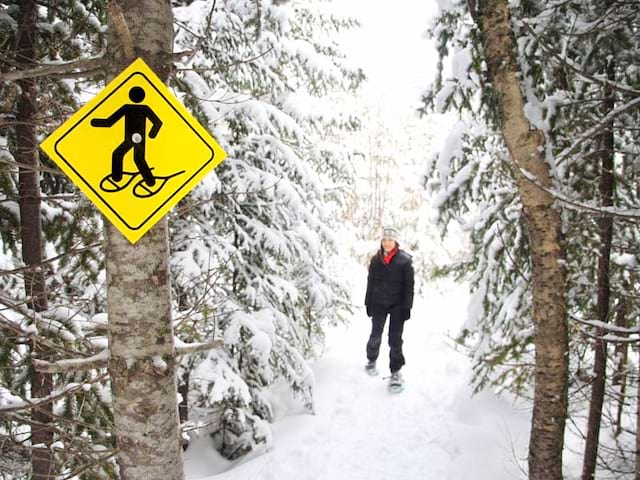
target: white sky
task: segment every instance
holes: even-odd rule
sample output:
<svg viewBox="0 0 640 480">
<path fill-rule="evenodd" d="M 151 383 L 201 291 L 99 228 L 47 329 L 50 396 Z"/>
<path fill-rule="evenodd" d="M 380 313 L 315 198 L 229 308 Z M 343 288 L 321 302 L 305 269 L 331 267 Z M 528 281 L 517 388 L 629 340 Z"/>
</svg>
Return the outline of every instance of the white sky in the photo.
<svg viewBox="0 0 640 480">
<path fill-rule="evenodd" d="M 358 19 L 363 26 L 345 35 L 344 44 L 345 51 L 356 65 L 362 66 L 369 78 L 367 85 L 363 88 L 363 94 L 374 102 L 381 102 L 384 109 L 407 109 L 407 114 L 418 106 L 420 95 L 433 80 L 437 58 L 436 53 L 430 41 L 425 38 L 425 32 L 437 10 L 436 0 L 396 0 L 392 2 L 388 0 L 334 0 L 335 8 Z"/>
</svg>

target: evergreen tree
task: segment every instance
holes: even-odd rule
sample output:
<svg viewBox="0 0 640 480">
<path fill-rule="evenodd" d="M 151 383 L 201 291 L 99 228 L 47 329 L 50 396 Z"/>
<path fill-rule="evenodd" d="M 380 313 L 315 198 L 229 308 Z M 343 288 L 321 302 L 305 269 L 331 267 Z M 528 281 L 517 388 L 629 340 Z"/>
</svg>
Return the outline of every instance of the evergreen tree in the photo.
<svg viewBox="0 0 640 480">
<path fill-rule="evenodd" d="M 313 410 L 313 379 L 306 360 L 315 356 L 326 325 L 340 320 L 348 309 L 347 289 L 330 275 L 327 263 L 337 248 L 326 216 L 324 184 L 329 181 L 339 184 L 349 178 L 341 157 L 335 154 L 326 137 L 355 123 L 351 118 L 331 109 L 321 98 L 330 91 L 356 87 L 363 75 L 344 66 L 332 36 L 354 22 L 333 16 L 326 2 L 267 2 L 233 1 L 221 6 L 211 1 L 176 7 L 179 29 L 176 40 L 177 51 L 195 51 L 179 65 L 175 84 L 183 99 L 222 143 L 229 156 L 208 179 L 198 186 L 172 218 L 174 286 L 184 321 L 178 329 L 183 341 L 202 341 L 217 334 L 224 338 L 224 349 L 184 361 L 182 379 L 190 379 L 192 406 L 204 407 L 219 419 L 211 428 L 218 449 L 228 458 L 236 458 L 270 438 L 266 422 L 273 419 L 272 407 L 265 392 L 274 382 L 285 381 L 308 409 Z"/>
<path fill-rule="evenodd" d="M 23 197 L 19 197 L 17 167 L 25 168 L 17 153 L 20 144 L 15 132 L 21 121 L 14 110 L 21 83 L 31 82 L 37 91 L 33 115 L 29 121 L 40 141 L 58 120 L 76 108 L 84 84 L 65 81 L 64 77 L 74 70 L 68 64 L 87 66 L 85 58 L 96 53 L 101 37 L 102 2 L 83 2 L 61 1 L 53 4 L 36 2 L 37 16 L 33 38 L 34 60 L 30 65 L 21 64 L 15 57 L 16 40 L 19 36 L 21 2 L 1 2 L 0 32 L 3 64 L 1 81 L 3 129 L 0 133 L 2 141 L 0 224 L 0 254 L 3 270 L 1 276 L 3 314 L 0 323 L 3 332 L 0 347 L 2 362 L 0 390 L 1 428 L 9 458 L 16 460 L 7 468 L 19 478 L 30 475 L 21 461 L 38 455 L 31 445 L 40 441 L 28 435 L 38 418 L 23 414 L 35 402 L 35 411 L 50 402 L 40 400 L 33 382 L 40 383 L 32 367 L 36 360 L 24 346 L 28 342 L 47 351 L 47 360 L 54 360 L 72 352 L 76 356 L 92 355 L 99 348 L 93 341 L 91 316 L 98 310 L 102 310 L 99 289 L 96 284 L 101 266 L 95 251 L 97 215 L 89 215 L 88 203 L 75 194 L 67 181 L 42 154 L 35 167 L 38 177 L 42 228 L 43 258 L 32 266 L 45 276 L 48 293 L 48 308 L 37 313 L 33 310 L 19 280 L 25 266 L 20 260 L 22 246 L 19 242 L 20 218 L 16 207 Z M 109 457 L 109 441 L 105 435 L 110 415 L 104 392 L 104 376 L 97 372 L 90 373 L 40 374 L 52 379 L 55 397 L 49 428 L 52 432 L 54 469 L 43 473 L 33 470 L 33 476 L 47 477 L 63 470 L 71 472 L 101 463 Z M 86 448 L 86 437 L 95 440 L 96 450 Z M 101 444 L 106 448 L 98 453 Z"/>
<path fill-rule="evenodd" d="M 603 322 L 635 310 L 629 283 L 630 267 L 638 261 L 629 246 L 637 234 L 632 210 L 637 203 L 636 139 L 630 127 L 637 120 L 636 95 L 632 91 L 638 83 L 637 69 L 628 67 L 637 61 L 638 49 L 633 25 L 637 20 L 636 6 L 623 2 L 516 2 L 511 9 L 529 121 L 545 133 L 546 155 L 554 180 L 552 194 L 563 208 L 563 228 L 567 243 L 567 307 L 571 320 L 569 398 L 574 400 L 569 413 L 581 416 L 585 406 L 585 382 L 591 381 L 592 356 L 590 352 L 591 338 L 607 334 L 608 340 L 628 336 L 630 323 L 603 329 Z M 491 385 L 528 395 L 526 386 L 530 384 L 531 340 L 528 244 L 517 202 L 507 176 L 495 173 L 503 168 L 502 162 L 490 161 L 483 149 L 493 152 L 490 129 L 474 119 L 483 111 L 490 126 L 496 99 L 484 85 L 485 72 L 476 32 L 463 3 L 442 13 L 432 32 L 439 40 L 441 59 L 450 56 L 452 77 L 446 79 L 442 73 L 425 99 L 432 109 L 461 108 L 469 113 L 457 136 L 451 135 L 448 149 L 432 163 L 429 187 L 437 192 L 443 223 L 463 217 L 471 234 L 473 253 L 471 263 L 457 266 L 460 272 L 473 271 L 474 307 L 462 337 L 473 353 L 477 388 Z M 597 227 L 613 214 L 617 219 L 613 221 L 611 267 L 605 279 L 597 270 L 603 259 L 602 238 Z M 606 384 L 604 414 L 620 400 L 620 378 L 625 378 L 619 362 L 612 364 L 607 375 L 615 380 Z M 609 170 L 600 163 L 606 152 L 613 156 L 613 179 L 617 187 L 609 204 L 598 186 Z M 618 437 L 616 446 L 624 451 L 619 455 L 607 447 L 603 456 L 615 469 L 632 469 L 622 460 L 632 438 Z M 609 282 L 611 294 L 609 302 L 597 301 L 598 278 Z M 602 426 L 625 420 L 620 413 L 606 417 Z M 615 132 L 610 148 L 602 141 L 607 130 Z M 484 158 L 484 165 L 473 158 Z M 492 158 L 500 158 L 500 149 Z"/>
</svg>

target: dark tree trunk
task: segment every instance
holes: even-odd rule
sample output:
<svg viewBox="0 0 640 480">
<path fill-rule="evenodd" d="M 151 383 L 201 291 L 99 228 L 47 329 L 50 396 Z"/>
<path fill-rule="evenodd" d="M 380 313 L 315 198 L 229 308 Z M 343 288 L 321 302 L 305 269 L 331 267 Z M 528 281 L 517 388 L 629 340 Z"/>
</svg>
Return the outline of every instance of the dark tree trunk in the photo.
<svg viewBox="0 0 640 480">
<path fill-rule="evenodd" d="M 640 388 L 637 389 L 636 408 L 636 423 L 635 462 L 635 480 L 640 480 Z M 638 375 L 640 375 L 640 369 L 638 369 Z"/>
<path fill-rule="evenodd" d="M 627 374 L 626 364 L 627 365 L 629 345 L 627 342 L 621 342 L 616 345 L 615 351 L 618 364 L 612 380 L 613 385 L 619 388 L 618 397 L 618 405 L 616 417 L 616 428 L 615 435 L 618 436 L 622 431 L 622 416 L 624 409 L 625 398 L 626 394 Z M 621 297 L 617 308 L 616 317 L 616 326 L 623 328 L 628 328 L 629 324 L 628 318 L 629 312 L 629 303 L 625 296 Z M 631 291 L 631 287 L 625 287 L 625 291 Z M 625 333 L 623 337 L 629 337 Z"/>
<path fill-rule="evenodd" d="M 605 340 L 599 338 L 594 341 L 594 370 L 587 428 L 587 433 L 583 465 L 582 480 L 590 480 L 594 478 L 597 461 L 598 447 L 606 380 L 607 344 Z M 610 288 L 609 275 L 613 228 L 613 217 L 609 215 L 603 215 L 598 220 L 600 242 L 598 260 L 597 297 L 597 310 L 598 320 L 604 323 L 608 323 L 610 299 Z M 613 173 L 614 161 L 614 139 L 613 122 L 610 122 L 602 133 L 598 142 L 601 165 L 601 172 L 599 190 L 602 206 L 609 207 L 613 205 L 615 186 L 615 181 Z M 603 111 L 603 116 L 610 112 L 614 109 L 614 93 L 611 87 L 605 87 Z M 615 77 L 615 62 L 610 59 L 607 69 L 607 77 L 613 81 Z M 602 328 L 597 331 L 597 337 L 603 337 L 606 332 Z"/>
<path fill-rule="evenodd" d="M 179 409 L 179 417 L 181 423 L 187 422 L 189 418 L 189 411 L 188 396 L 190 384 L 190 370 L 185 370 L 178 388 L 178 392 L 181 396 L 181 400 L 178 407 Z"/>
<path fill-rule="evenodd" d="M 19 165 L 19 191 L 20 229 L 23 261 L 27 267 L 24 277 L 27 305 L 36 312 L 47 310 L 47 298 L 44 274 L 41 267 L 42 257 L 42 241 L 40 207 L 41 203 L 39 176 L 38 148 L 35 125 L 36 105 L 36 85 L 34 79 L 26 79 L 18 82 L 21 92 L 17 102 L 16 151 L 15 158 Z M 53 458 L 50 447 L 54 435 L 48 426 L 52 417 L 52 403 L 46 403 L 32 409 L 32 445 L 41 445 L 32 453 L 32 478 L 38 480 L 54 478 Z M 16 65 L 25 69 L 32 67 L 35 59 L 35 42 L 37 15 L 37 6 L 35 0 L 24 0 L 20 4 L 20 23 L 16 45 Z M 31 398 L 41 398 L 50 395 L 53 390 L 52 375 L 32 369 L 31 380 Z M 46 358 L 47 354 L 34 340 L 31 345 L 31 357 Z"/>
</svg>

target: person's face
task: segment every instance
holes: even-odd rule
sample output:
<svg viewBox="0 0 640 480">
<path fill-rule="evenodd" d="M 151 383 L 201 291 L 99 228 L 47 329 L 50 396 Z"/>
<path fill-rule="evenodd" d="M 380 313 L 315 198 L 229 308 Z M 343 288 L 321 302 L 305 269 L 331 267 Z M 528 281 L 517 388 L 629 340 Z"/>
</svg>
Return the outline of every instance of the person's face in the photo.
<svg viewBox="0 0 640 480">
<path fill-rule="evenodd" d="M 387 252 L 391 251 L 396 245 L 396 244 L 395 240 L 388 238 L 383 238 L 382 241 L 382 246 L 384 251 Z"/>
</svg>

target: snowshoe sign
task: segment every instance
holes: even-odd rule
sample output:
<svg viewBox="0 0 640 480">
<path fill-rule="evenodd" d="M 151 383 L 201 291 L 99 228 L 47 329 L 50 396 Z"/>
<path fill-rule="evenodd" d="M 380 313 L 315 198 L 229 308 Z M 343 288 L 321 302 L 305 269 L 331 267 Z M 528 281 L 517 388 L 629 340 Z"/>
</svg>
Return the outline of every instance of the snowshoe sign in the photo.
<svg viewBox="0 0 640 480">
<path fill-rule="evenodd" d="M 95 97 L 81 108 L 42 143 L 41 147 L 64 172 L 130 242 L 135 243 L 207 174 L 224 160 L 226 153 L 143 61 L 138 59 L 116 77 Z"/>
</svg>

